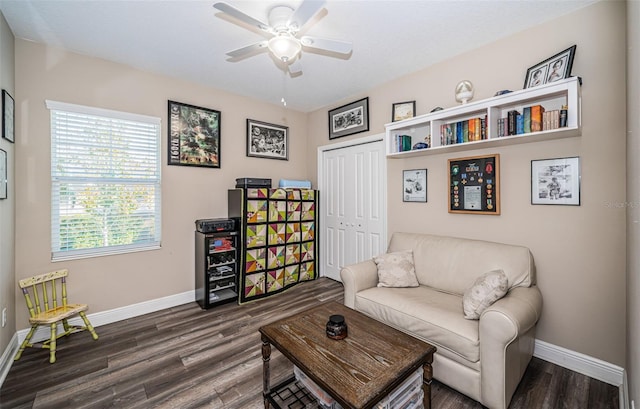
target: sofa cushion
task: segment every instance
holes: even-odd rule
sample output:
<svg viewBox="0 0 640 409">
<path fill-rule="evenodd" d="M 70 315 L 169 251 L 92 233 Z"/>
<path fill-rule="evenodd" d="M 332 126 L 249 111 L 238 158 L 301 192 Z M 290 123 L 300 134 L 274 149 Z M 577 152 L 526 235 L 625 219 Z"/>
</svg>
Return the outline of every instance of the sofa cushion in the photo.
<svg viewBox="0 0 640 409">
<path fill-rule="evenodd" d="M 377 266 L 378 278 L 378 287 L 417 287 L 419 284 L 416 277 L 413 259 L 413 254 L 411 250 L 383 254 L 373 258 Z"/>
<path fill-rule="evenodd" d="M 478 240 L 414 233 L 397 233 L 393 234 L 388 249 L 389 253 L 404 250 L 413 250 L 415 268 L 418 282 L 423 285 L 462 296 L 480 275 L 493 270 L 502 269 L 507 277 L 510 289 L 514 287 L 529 287 L 535 283 L 535 268 L 532 255 L 527 247 Z"/>
<path fill-rule="evenodd" d="M 423 286 L 412 288 L 370 288 L 356 293 L 355 309 L 371 317 L 429 342 L 440 350 L 444 349 L 471 362 L 479 362 L 479 321 L 465 319 L 460 308 L 463 297 L 442 292 Z"/>
<path fill-rule="evenodd" d="M 497 300 L 501 298 L 507 293 L 508 283 L 507 277 L 502 270 L 494 270 L 479 277 L 469 289 L 463 294 L 463 310 L 466 319 L 479 319 L 482 312 Z"/>
</svg>

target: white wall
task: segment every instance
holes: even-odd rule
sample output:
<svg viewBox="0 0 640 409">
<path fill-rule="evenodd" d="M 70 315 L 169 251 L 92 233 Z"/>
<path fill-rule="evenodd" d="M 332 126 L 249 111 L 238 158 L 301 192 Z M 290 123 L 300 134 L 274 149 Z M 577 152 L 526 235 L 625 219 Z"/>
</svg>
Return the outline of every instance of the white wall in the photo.
<svg viewBox="0 0 640 409">
<path fill-rule="evenodd" d="M 0 201 L 0 314 L 3 308 L 7 308 L 7 322 L 5 327 L 0 327 L 0 356 L 6 348 L 16 330 L 15 311 L 15 261 L 14 257 L 15 203 L 15 145 L 0 137 L 0 149 L 6 151 L 8 159 L 8 199 Z M 15 98 L 14 75 L 14 37 L 2 13 L 0 13 L 0 88 L 6 90 Z"/>
<path fill-rule="evenodd" d="M 417 100 L 417 114 L 427 113 L 436 106 L 447 107 L 455 106 L 454 89 L 459 80 L 470 79 L 476 87 L 475 99 L 488 98 L 501 89 L 517 90 L 521 88 L 528 68 L 576 43 L 577 49 L 572 73 L 583 77 L 582 98 L 583 131 L 581 137 L 560 140 L 387 161 L 388 177 L 388 237 L 395 231 L 425 232 L 474 238 L 524 245 L 531 249 L 537 265 L 538 283 L 544 298 L 543 313 L 538 326 L 537 339 L 624 367 L 626 354 L 626 243 L 624 202 L 626 177 L 625 124 L 626 15 L 624 2 L 605 1 L 458 56 L 451 59 L 312 113 L 309 118 L 310 150 L 329 143 L 327 135 L 327 110 L 365 96 L 369 97 L 371 125 L 369 135 L 383 132 L 394 102 Z M 447 159 L 491 153 L 501 154 L 501 216 L 447 214 Z M 580 156 L 582 169 L 581 206 L 543 206 L 530 204 L 530 160 Z M 428 204 L 403 203 L 401 179 L 403 169 L 428 168 Z"/>
<path fill-rule="evenodd" d="M 628 373 L 628 382 L 630 399 L 640 408 L 640 250 L 640 190 L 640 114 L 640 54 L 640 1 L 627 1 L 627 91 L 627 158 L 628 162 L 627 173 L 627 248 L 628 255 L 627 278 L 627 353 L 626 366 Z"/>
</svg>

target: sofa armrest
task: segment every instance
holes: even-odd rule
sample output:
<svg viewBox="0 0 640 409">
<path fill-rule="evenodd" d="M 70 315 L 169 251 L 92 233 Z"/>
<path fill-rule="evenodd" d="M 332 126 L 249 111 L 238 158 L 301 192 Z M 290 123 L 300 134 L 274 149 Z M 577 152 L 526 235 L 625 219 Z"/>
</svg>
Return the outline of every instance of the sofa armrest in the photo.
<svg viewBox="0 0 640 409">
<path fill-rule="evenodd" d="M 376 287 L 378 280 L 377 267 L 373 260 L 369 260 L 347 266 L 346 266 L 341 269 L 340 274 L 344 288 L 344 302 L 345 306 L 354 309 L 355 305 L 355 297 L 356 293 L 368 288 Z"/>
<path fill-rule="evenodd" d="M 481 315 L 479 324 L 482 401 L 484 405 L 494 408 L 506 408 L 532 356 L 535 337 L 535 326 L 542 312 L 542 295 L 536 286 L 530 287 L 518 287 L 511 289 L 507 295 L 493 304 Z"/>
</svg>

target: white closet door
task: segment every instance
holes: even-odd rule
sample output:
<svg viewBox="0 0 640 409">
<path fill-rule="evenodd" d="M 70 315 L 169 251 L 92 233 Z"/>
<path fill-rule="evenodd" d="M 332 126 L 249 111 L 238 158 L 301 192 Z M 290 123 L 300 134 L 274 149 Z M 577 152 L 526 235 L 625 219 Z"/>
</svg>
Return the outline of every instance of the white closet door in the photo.
<svg viewBox="0 0 640 409">
<path fill-rule="evenodd" d="M 322 157 L 322 176 L 320 189 L 321 235 L 320 233 L 322 275 L 340 281 L 340 270 L 343 266 L 369 259 L 385 251 L 386 246 L 385 233 L 385 219 L 386 199 L 385 195 L 386 167 L 383 141 L 376 141 L 324 151 Z"/>
</svg>

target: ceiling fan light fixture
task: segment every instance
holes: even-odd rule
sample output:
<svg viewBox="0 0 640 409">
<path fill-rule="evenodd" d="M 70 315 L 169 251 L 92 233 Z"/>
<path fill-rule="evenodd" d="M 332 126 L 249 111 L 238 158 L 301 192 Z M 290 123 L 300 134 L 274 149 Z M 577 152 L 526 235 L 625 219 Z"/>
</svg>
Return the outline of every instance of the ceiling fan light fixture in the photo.
<svg viewBox="0 0 640 409">
<path fill-rule="evenodd" d="M 301 45 L 299 41 L 287 33 L 282 33 L 268 40 L 268 48 L 274 56 L 285 63 L 293 61 L 301 50 Z"/>
</svg>

